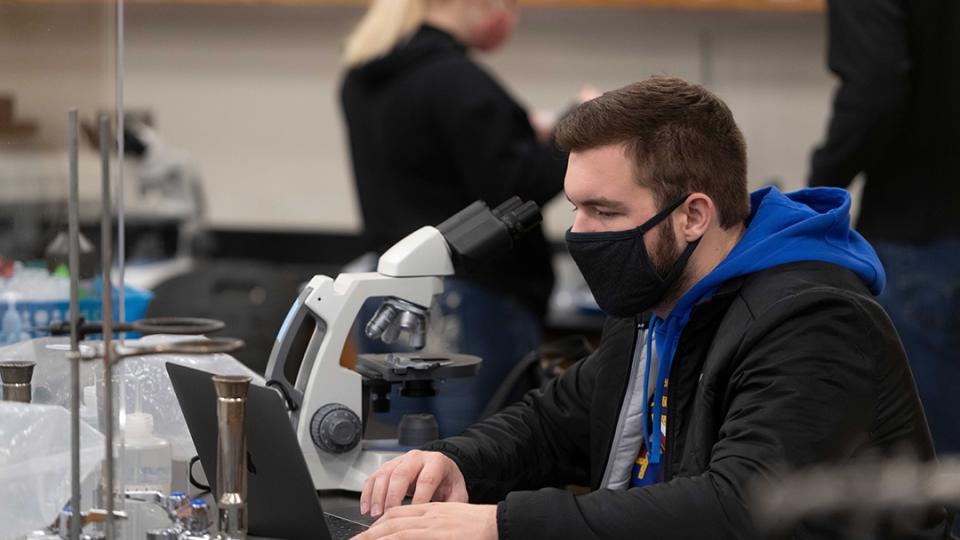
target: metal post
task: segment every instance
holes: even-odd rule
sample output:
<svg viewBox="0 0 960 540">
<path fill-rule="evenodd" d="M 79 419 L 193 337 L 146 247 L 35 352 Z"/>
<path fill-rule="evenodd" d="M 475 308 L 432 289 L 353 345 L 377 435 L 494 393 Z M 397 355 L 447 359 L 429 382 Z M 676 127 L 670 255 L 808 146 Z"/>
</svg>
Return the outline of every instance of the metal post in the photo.
<svg viewBox="0 0 960 540">
<path fill-rule="evenodd" d="M 70 278 L 70 303 L 69 308 L 70 330 L 70 367 L 71 389 L 70 403 L 71 417 L 71 507 L 73 511 L 79 513 L 81 509 L 80 452 L 80 423 L 79 406 L 80 402 L 79 349 L 77 325 L 79 318 L 78 298 L 79 278 L 79 242 L 78 203 L 79 197 L 78 150 L 79 132 L 78 111 L 72 108 L 69 112 L 69 183 L 68 220 L 69 246 L 68 251 Z M 79 540 L 80 532 L 80 521 L 75 519 L 70 523 L 70 540 Z"/>
<path fill-rule="evenodd" d="M 220 539 L 229 540 L 245 540 L 247 533 L 247 514 L 246 510 L 247 488 L 245 419 L 245 403 L 251 378 L 244 376 L 214 376 L 213 380 L 218 398 L 217 410 L 218 420 L 217 501 L 219 516 Z"/>
<path fill-rule="evenodd" d="M 125 69 L 124 60 L 125 47 L 124 28 L 124 0 L 116 0 L 116 33 L 117 37 L 116 52 L 116 87 L 117 131 L 116 143 L 117 151 L 117 240 L 118 262 L 118 320 L 122 323 L 126 322 L 125 301 L 125 223 L 124 178 L 125 149 L 124 82 Z M 121 344 L 126 334 L 121 334 Z"/>
<path fill-rule="evenodd" d="M 0 381 L 2 379 L 3 401 L 30 403 L 32 395 L 32 387 L 31 383 L 33 371 L 36 363 L 31 361 L 10 361 L 6 362 L 0 362 Z"/>
<path fill-rule="evenodd" d="M 112 353 L 112 283 L 110 276 L 112 261 L 111 236 L 112 220 L 109 152 L 110 120 L 107 115 L 101 115 L 99 125 L 99 143 L 101 163 L 102 188 L 101 235 L 103 342 L 104 380 L 105 440 L 106 453 L 103 480 L 103 494 L 106 512 L 105 531 L 106 540 L 115 540 L 114 504 L 115 500 L 114 485 L 114 425 Z"/>
</svg>

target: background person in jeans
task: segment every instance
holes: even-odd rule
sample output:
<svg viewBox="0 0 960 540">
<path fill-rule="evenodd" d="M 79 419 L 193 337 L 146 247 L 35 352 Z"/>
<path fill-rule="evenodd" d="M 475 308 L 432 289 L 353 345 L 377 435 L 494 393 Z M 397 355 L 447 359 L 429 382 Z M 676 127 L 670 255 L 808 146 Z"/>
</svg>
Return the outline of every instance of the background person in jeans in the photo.
<svg viewBox="0 0 960 540">
<path fill-rule="evenodd" d="M 960 263 L 960 47 L 960 3 L 955 0 L 829 0 L 829 67 L 840 79 L 826 141 L 813 153 L 810 185 L 845 187 L 862 171 L 866 177 L 857 229 L 871 242 L 884 265 L 889 283 L 879 298 L 895 324 L 907 351 L 939 455 L 960 452 Z"/>
<path fill-rule="evenodd" d="M 516 14 L 514 0 L 375 0 L 346 43 L 344 62 L 347 69 L 341 95 L 367 248 L 380 254 L 406 235 L 425 225 L 437 225 L 476 200 L 484 201 L 492 208 L 514 195 L 543 205 L 561 191 L 566 164 L 565 155 L 535 130 L 525 109 L 484 69 L 471 59 L 470 50 L 488 51 L 504 44 L 513 30 Z M 540 228 L 527 234 L 509 256 L 446 282 L 446 293 L 439 300 L 441 333 L 449 351 L 478 355 L 485 361 L 478 377 L 451 380 L 441 386 L 437 398 L 394 399 L 388 423 L 395 423 L 404 412 L 436 412 L 442 436 L 458 434 L 478 418 L 490 398 L 512 366 L 540 343 L 540 322 L 545 315 L 554 280 L 549 247 Z M 361 352 L 377 352 L 381 347 L 361 340 Z M 365 323 L 372 309 L 360 313 Z"/>
</svg>

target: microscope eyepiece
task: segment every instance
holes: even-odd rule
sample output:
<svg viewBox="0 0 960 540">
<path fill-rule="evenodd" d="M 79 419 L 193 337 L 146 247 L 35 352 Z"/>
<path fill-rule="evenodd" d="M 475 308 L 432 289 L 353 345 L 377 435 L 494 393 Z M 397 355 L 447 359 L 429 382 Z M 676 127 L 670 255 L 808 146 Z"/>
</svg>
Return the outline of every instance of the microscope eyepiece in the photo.
<svg viewBox="0 0 960 540">
<path fill-rule="evenodd" d="M 541 222 L 542 218 L 538 205 L 532 201 L 523 202 L 519 197 L 512 197 L 492 210 L 482 201 L 477 201 L 437 226 L 450 247 L 454 265 L 468 270 L 487 261 L 497 258 L 513 248 L 516 240 Z"/>
<path fill-rule="evenodd" d="M 508 213 L 517 208 L 523 204 L 520 198 L 514 195 L 492 210 L 493 215 L 501 219 Z"/>
<path fill-rule="evenodd" d="M 542 217 L 538 205 L 531 201 L 519 204 L 519 198 L 515 198 L 518 204 L 513 206 L 507 211 L 502 213 L 499 217 L 509 229 L 515 240 L 535 227 L 542 221 Z M 497 209 L 498 211 L 503 205 Z"/>
</svg>

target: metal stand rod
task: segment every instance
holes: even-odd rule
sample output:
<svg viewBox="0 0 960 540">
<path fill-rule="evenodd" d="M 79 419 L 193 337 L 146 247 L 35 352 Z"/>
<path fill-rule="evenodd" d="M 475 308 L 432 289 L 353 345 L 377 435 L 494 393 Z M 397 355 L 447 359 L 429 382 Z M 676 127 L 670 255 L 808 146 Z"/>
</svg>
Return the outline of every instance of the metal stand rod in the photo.
<svg viewBox="0 0 960 540">
<path fill-rule="evenodd" d="M 116 32 L 117 36 L 116 53 L 116 96 L 117 134 L 116 139 L 117 157 L 117 241 L 118 263 L 118 321 L 122 323 L 126 322 L 125 299 L 125 202 L 124 197 L 125 129 L 124 92 L 125 61 L 124 63 L 125 44 L 124 31 L 125 27 L 124 0 L 116 0 Z M 120 343 L 124 342 L 126 335 L 120 333 Z"/>
<path fill-rule="evenodd" d="M 79 318 L 78 299 L 79 277 L 79 249 L 78 201 L 79 197 L 78 152 L 79 131 L 78 112 L 75 108 L 69 111 L 69 194 L 68 205 L 70 293 L 69 317 L 70 321 L 70 349 L 74 357 L 79 355 L 77 325 Z M 78 516 L 81 509 L 80 457 L 80 421 L 79 408 L 80 402 L 79 359 L 71 358 L 70 363 L 71 394 L 70 399 L 71 421 L 71 508 Z M 72 519 L 70 529 L 70 540 L 79 540 L 80 532 L 80 519 Z"/>
<path fill-rule="evenodd" d="M 217 491 L 216 493 L 219 516 L 220 540 L 244 540 L 247 536 L 247 484 L 245 414 L 245 404 L 251 378 L 243 376 L 213 376 L 218 401 L 217 407 L 218 427 Z"/>
<path fill-rule="evenodd" d="M 114 484 L 114 424 L 112 354 L 112 284 L 110 273 L 112 263 L 111 234 L 112 223 L 109 151 L 110 121 L 108 115 L 101 115 L 99 125 L 99 143 L 101 161 L 102 191 L 101 234 L 102 276 L 103 349 L 104 375 L 104 406 L 106 423 L 105 436 L 105 462 L 103 478 L 103 494 L 107 516 L 104 529 L 106 540 L 114 540 L 115 536 L 114 505 L 115 501 Z"/>
</svg>

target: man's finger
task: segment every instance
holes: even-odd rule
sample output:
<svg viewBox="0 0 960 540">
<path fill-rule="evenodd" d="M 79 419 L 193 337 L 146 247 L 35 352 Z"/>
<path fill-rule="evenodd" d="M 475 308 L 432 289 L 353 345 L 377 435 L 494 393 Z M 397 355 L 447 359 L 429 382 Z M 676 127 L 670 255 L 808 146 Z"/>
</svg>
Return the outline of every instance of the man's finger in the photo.
<svg viewBox="0 0 960 540">
<path fill-rule="evenodd" d="M 363 484 L 360 499 L 360 508 L 361 514 L 366 514 L 369 509 L 373 486 L 375 480 L 378 474 L 375 473 L 367 477 Z"/>
<path fill-rule="evenodd" d="M 385 476 L 389 476 L 396 467 L 403 456 L 399 458 L 395 458 L 387 462 L 365 480 L 362 489 L 360 500 L 360 507 L 362 515 L 368 513 L 372 502 L 373 488 L 378 477 Z"/>
<path fill-rule="evenodd" d="M 389 481 L 389 475 L 385 474 L 379 474 L 374 480 L 373 487 L 371 491 L 370 504 L 370 515 L 373 517 L 378 517 L 382 514 L 383 508 L 383 503 L 388 485 Z"/>
<path fill-rule="evenodd" d="M 420 460 L 406 460 L 404 463 L 395 468 L 389 479 L 389 487 L 386 493 L 383 505 L 384 510 L 401 505 L 404 497 L 410 486 L 421 472 L 421 468 L 424 463 Z"/>
<path fill-rule="evenodd" d="M 417 478 L 416 487 L 412 501 L 414 505 L 430 502 L 444 478 L 445 473 L 445 469 L 442 461 L 435 459 L 428 459 L 425 463 Z"/>
<path fill-rule="evenodd" d="M 448 502 L 469 503 L 469 494 L 468 494 L 465 482 L 461 475 L 455 475 L 456 477 L 444 502 Z"/>
<path fill-rule="evenodd" d="M 380 540 L 423 540 L 428 537 L 430 531 L 427 529 L 417 529 L 411 530 L 401 531 L 397 533 L 390 534 L 387 536 L 377 537 L 367 536 L 367 532 L 357 536 L 350 540 L 367 540 L 371 539 Z"/>
<path fill-rule="evenodd" d="M 425 521 L 419 516 L 407 517 L 384 519 L 379 520 L 366 531 L 362 534 L 356 537 L 357 540 L 369 540 L 391 538 L 395 535 L 401 535 L 400 538 L 404 535 L 417 531 L 424 531 L 427 527 Z"/>
<path fill-rule="evenodd" d="M 394 519 L 403 518 L 420 517 L 426 514 L 430 507 L 429 505 L 407 505 L 394 507 L 386 511 L 383 516 L 374 523 L 374 525 Z"/>
</svg>

